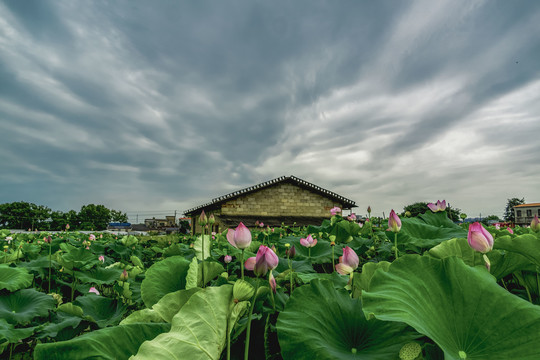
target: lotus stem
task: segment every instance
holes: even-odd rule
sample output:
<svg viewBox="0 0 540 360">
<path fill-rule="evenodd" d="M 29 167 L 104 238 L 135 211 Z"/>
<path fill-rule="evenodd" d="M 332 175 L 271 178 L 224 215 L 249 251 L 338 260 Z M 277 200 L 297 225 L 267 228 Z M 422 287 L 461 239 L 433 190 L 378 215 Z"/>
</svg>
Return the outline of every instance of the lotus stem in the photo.
<svg viewBox="0 0 540 360">
<path fill-rule="evenodd" d="M 335 270 L 335 246 L 332 246 L 332 267 L 334 273 Z"/>
<path fill-rule="evenodd" d="M 398 254 L 397 239 L 397 231 L 394 236 L 395 250 L 395 258 L 398 259 Z"/>
<path fill-rule="evenodd" d="M 293 290 L 293 274 L 292 261 L 289 257 L 288 261 L 290 272 L 290 294 L 292 294 Z"/>
<path fill-rule="evenodd" d="M 243 262 L 244 258 L 244 249 L 242 249 L 241 255 L 241 259 L 240 263 L 241 267 L 241 279 L 244 280 L 244 260 Z"/>
<path fill-rule="evenodd" d="M 50 295 L 51 291 L 51 276 L 52 258 L 52 254 L 51 256 L 52 250 L 52 241 L 50 241 L 49 244 L 49 268 L 48 285 L 48 292 Z"/>
<path fill-rule="evenodd" d="M 202 250 L 201 248 L 202 254 L 202 288 L 205 288 L 205 277 L 204 264 L 205 256 L 204 258 L 205 240 L 205 228 L 203 225 L 202 232 Z"/>
<path fill-rule="evenodd" d="M 255 304 L 259 285 L 259 279 L 257 276 L 257 278 L 254 295 L 248 316 L 248 319 L 246 333 L 245 347 L 244 354 L 244 360 L 248 360 L 249 356 L 249 347 L 250 339 L 251 321 L 252 315 L 254 308 Z"/>
</svg>

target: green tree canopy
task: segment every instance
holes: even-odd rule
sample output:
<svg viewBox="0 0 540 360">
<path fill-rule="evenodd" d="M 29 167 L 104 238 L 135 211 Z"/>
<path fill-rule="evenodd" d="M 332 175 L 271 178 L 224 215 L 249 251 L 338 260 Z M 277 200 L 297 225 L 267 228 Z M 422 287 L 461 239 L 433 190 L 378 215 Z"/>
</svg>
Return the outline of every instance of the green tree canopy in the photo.
<svg viewBox="0 0 540 360">
<path fill-rule="evenodd" d="M 405 206 L 402 215 L 403 215 L 408 211 L 410 212 L 412 217 L 422 214 L 429 210 L 428 206 L 428 202 L 415 202 L 415 203 Z M 461 209 L 453 207 L 447 206 L 446 210 L 448 215 L 451 220 L 455 222 L 460 220 Z M 436 201 L 432 202 L 435 203 Z"/>
<path fill-rule="evenodd" d="M 515 215 L 513 207 L 517 205 L 520 205 L 525 203 L 525 199 L 524 198 L 518 199 L 520 198 L 510 198 L 512 199 L 507 199 L 507 202 L 504 213 L 504 217 L 505 221 L 508 221 L 515 222 Z"/>
</svg>

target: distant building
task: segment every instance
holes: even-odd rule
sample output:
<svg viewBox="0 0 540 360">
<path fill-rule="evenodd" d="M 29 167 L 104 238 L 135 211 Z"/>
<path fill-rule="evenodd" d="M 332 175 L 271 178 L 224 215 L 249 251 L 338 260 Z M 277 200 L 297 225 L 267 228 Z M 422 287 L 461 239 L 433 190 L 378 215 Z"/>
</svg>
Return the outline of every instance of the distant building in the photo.
<svg viewBox="0 0 540 360">
<path fill-rule="evenodd" d="M 523 204 L 514 206 L 515 218 L 515 224 L 521 226 L 526 226 L 530 225 L 535 215 L 540 216 L 540 203 L 531 203 L 529 204 Z"/>
<path fill-rule="evenodd" d="M 155 217 L 151 219 L 146 219 L 145 218 L 144 223 L 147 228 L 151 230 L 162 230 L 168 228 L 172 228 L 176 227 L 176 223 L 175 216 L 166 216 L 166 218 L 164 219 L 156 219 Z"/>
<path fill-rule="evenodd" d="M 250 227 L 255 227 L 257 222 L 271 227 L 284 225 L 320 225 L 323 220 L 331 217 L 330 210 L 334 207 L 340 207 L 343 211 L 356 207 L 355 202 L 328 190 L 293 176 L 284 176 L 243 189 L 215 198 L 210 202 L 185 211 L 185 215 L 192 219 L 192 233 L 200 233 L 201 229 L 198 223 L 198 218 L 203 210 L 209 217 L 212 213 L 216 220 L 212 231 L 220 232 L 227 228 L 234 228 L 241 222 Z"/>
</svg>

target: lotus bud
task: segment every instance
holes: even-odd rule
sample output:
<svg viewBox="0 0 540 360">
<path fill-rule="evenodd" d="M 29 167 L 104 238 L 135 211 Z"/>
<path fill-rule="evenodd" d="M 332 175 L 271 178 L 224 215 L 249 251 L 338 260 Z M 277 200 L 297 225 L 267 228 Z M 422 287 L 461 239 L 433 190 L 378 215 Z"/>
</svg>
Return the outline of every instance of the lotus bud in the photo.
<svg viewBox="0 0 540 360">
<path fill-rule="evenodd" d="M 468 243 L 473 249 L 482 253 L 488 252 L 492 250 L 494 241 L 492 235 L 485 229 L 483 227 L 478 221 L 474 223 L 469 225 L 468 238 Z"/>
<path fill-rule="evenodd" d="M 411 217 L 412 215 L 410 211 L 406 211 L 405 214 L 406 217 Z"/>
<path fill-rule="evenodd" d="M 395 233 L 399 232 L 401 228 L 401 221 L 399 217 L 395 212 L 393 209 L 392 209 L 389 216 L 388 222 L 389 230 Z"/>
<path fill-rule="evenodd" d="M 199 217 L 198 222 L 200 226 L 204 226 L 208 223 L 208 219 L 203 209 Z"/>
<path fill-rule="evenodd" d="M 277 286 L 276 281 L 272 273 L 272 271 L 270 271 L 269 279 L 269 283 L 270 287 L 274 294 L 275 292 L 276 294 L 276 290 Z"/>
<path fill-rule="evenodd" d="M 95 241 L 96 239 L 95 235 L 94 234 L 90 234 L 89 236 L 89 240 L 91 241 Z"/>
<path fill-rule="evenodd" d="M 242 250 L 247 248 L 251 245 L 252 239 L 251 233 L 249 229 L 241 222 L 235 230 L 229 229 L 227 233 L 227 239 L 230 244 L 234 247 Z"/>
<path fill-rule="evenodd" d="M 102 262 L 103 264 L 105 260 L 105 259 L 103 255 L 100 255 L 98 258 L 98 260 Z"/>
<path fill-rule="evenodd" d="M 224 258 L 224 262 L 228 264 L 229 263 L 232 261 L 232 256 L 230 255 L 225 255 Z"/>
<path fill-rule="evenodd" d="M 351 273 L 358 267 L 359 263 L 359 259 L 357 255 L 353 249 L 347 246 L 343 250 L 343 256 L 339 257 L 339 262 L 336 266 L 336 271 L 343 275 L 347 275 Z"/>
<path fill-rule="evenodd" d="M 286 250 L 286 254 L 288 258 L 294 258 L 296 254 L 296 250 L 294 246 L 294 245 L 292 246 Z"/>
<path fill-rule="evenodd" d="M 367 211 L 369 215 L 371 212 L 372 211 L 370 206 L 368 206 Z"/>
<path fill-rule="evenodd" d="M 511 234 L 514 234 L 513 229 L 509 227 L 507 227 L 507 231 Z"/>
<path fill-rule="evenodd" d="M 535 232 L 539 232 L 540 230 L 540 221 L 537 214 L 535 216 L 531 222 L 531 226 L 530 224 L 531 229 Z"/>
<path fill-rule="evenodd" d="M 208 223 L 209 225 L 213 225 L 215 223 L 215 219 L 214 214 L 210 214 L 210 216 L 208 218 Z"/>
<path fill-rule="evenodd" d="M 261 245 L 258 250 L 255 258 L 255 262 L 253 268 L 253 270 L 256 276 L 265 276 L 268 271 L 276 268 L 279 262 L 279 259 L 275 253 L 268 247 L 264 245 Z"/>
<path fill-rule="evenodd" d="M 301 238 L 300 240 L 300 244 L 305 247 L 309 248 L 313 247 L 317 244 L 317 240 L 312 238 L 311 234 L 310 234 L 306 237 L 308 238 Z"/>
<path fill-rule="evenodd" d="M 67 223 L 65 227 L 66 231 L 70 229 L 70 225 L 68 224 Z"/>
<path fill-rule="evenodd" d="M 120 280 L 123 281 L 127 281 L 128 277 L 129 277 L 127 271 L 126 272 L 125 268 L 120 276 Z"/>
</svg>

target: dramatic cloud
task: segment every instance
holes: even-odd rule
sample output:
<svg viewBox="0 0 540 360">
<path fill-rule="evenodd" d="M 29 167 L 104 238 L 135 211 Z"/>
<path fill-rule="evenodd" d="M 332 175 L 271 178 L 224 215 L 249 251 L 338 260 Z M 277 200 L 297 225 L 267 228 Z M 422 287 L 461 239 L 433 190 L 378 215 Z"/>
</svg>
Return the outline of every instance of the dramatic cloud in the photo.
<svg viewBox="0 0 540 360">
<path fill-rule="evenodd" d="M 377 215 L 419 201 L 445 199 L 470 215 L 502 214 L 507 197 L 523 197 L 530 202 L 540 201 L 537 183 L 540 174 L 540 46 L 540 4 L 526 1 L 414 1 L 410 2 L 244 1 L 114 1 L 6 1 L 0 4 L 0 134 L 0 202 L 27 201 L 66 211 L 92 202 L 128 212 L 130 216 L 182 211 L 234 190 L 284 175 L 292 174 L 356 201 L 362 215 L 369 204 Z"/>
</svg>

